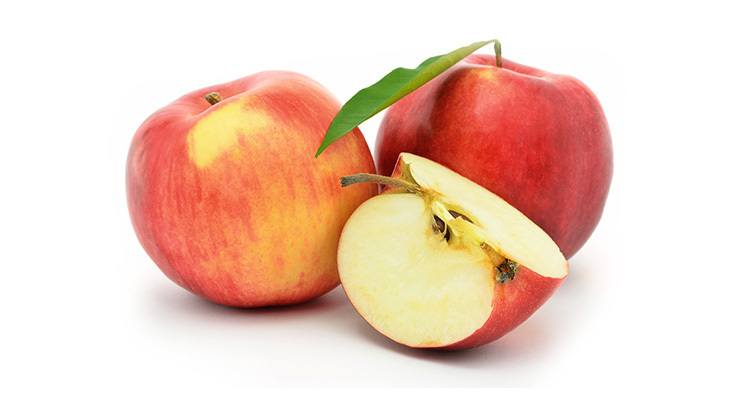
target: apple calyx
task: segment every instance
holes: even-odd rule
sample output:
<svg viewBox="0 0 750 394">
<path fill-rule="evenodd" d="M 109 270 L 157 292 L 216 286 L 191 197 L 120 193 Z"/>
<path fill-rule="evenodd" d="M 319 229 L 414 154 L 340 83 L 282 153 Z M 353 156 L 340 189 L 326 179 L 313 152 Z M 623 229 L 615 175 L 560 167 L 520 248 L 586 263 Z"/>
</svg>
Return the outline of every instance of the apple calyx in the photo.
<svg viewBox="0 0 750 394">
<path fill-rule="evenodd" d="M 212 106 L 219 102 L 223 99 L 219 93 L 217 92 L 211 92 L 205 95 L 204 94 L 204 99 Z"/>
<path fill-rule="evenodd" d="M 432 212 L 432 222 L 431 227 L 434 233 L 439 236 L 446 242 L 457 247 L 479 247 L 487 256 L 489 261 L 495 268 L 495 282 L 502 284 L 514 279 L 518 270 L 519 264 L 509 259 L 502 254 L 500 248 L 490 242 L 485 230 L 481 227 L 458 205 L 447 200 L 447 198 L 436 191 L 419 186 L 410 173 L 408 165 L 406 165 L 399 178 L 363 173 L 342 177 L 340 181 L 342 188 L 357 183 L 376 183 L 391 187 L 390 193 L 412 193 L 422 197 Z"/>
</svg>

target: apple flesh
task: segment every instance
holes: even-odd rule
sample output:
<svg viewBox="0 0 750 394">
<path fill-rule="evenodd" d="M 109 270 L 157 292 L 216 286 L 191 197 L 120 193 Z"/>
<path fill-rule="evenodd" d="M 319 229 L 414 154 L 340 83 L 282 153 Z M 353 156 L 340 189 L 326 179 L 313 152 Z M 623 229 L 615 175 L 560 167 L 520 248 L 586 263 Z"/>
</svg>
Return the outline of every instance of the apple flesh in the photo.
<svg viewBox="0 0 750 394">
<path fill-rule="evenodd" d="M 436 161 L 480 184 L 503 198 L 543 228 L 558 244 L 566 257 L 571 257 L 581 248 L 595 228 L 602 214 L 612 177 L 612 148 L 608 125 L 600 105 L 593 93 L 579 81 L 571 77 L 553 74 L 504 60 L 501 67 L 497 67 L 495 57 L 474 55 L 393 105 L 383 119 L 377 139 L 375 155 L 379 174 L 390 175 L 400 152 L 410 152 Z"/>
<path fill-rule="evenodd" d="M 339 235 L 346 220 L 358 205 L 378 192 L 375 185 L 362 185 L 350 190 L 342 190 L 337 183 L 341 176 L 360 171 L 374 171 L 374 164 L 363 136 L 357 129 L 315 160 L 313 154 L 331 120 L 339 109 L 339 104 L 321 85 L 299 74 L 288 72 L 264 72 L 225 84 L 210 87 L 188 94 L 152 115 L 135 133 L 127 162 L 127 198 L 132 222 L 141 244 L 163 272 L 176 283 L 194 293 L 220 304 L 241 307 L 253 307 L 299 303 L 323 294 L 338 285 L 336 254 Z"/>
<path fill-rule="evenodd" d="M 550 297 L 567 275 L 567 262 L 557 246 L 546 233 L 514 207 L 484 188 L 441 165 L 415 155 L 404 153 L 399 157 L 393 177 L 358 175 L 344 178 L 343 184 L 372 181 L 391 186 L 386 192 L 363 203 L 348 220 L 341 235 L 338 252 L 339 274 L 348 298 L 362 317 L 377 330 L 394 341 L 411 347 L 457 349 L 478 346 L 497 339 L 523 322 Z"/>
</svg>

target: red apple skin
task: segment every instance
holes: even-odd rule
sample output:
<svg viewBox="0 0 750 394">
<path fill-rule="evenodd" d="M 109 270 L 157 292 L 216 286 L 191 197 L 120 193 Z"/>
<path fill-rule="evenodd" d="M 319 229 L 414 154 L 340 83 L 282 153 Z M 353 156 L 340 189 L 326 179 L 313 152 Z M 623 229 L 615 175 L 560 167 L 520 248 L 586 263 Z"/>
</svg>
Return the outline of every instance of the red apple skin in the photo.
<svg viewBox="0 0 750 394">
<path fill-rule="evenodd" d="M 127 162 L 127 194 L 130 216 L 138 238 L 149 255 L 169 278 L 186 289 L 216 303 L 240 308 L 300 303 L 328 292 L 339 283 L 336 260 L 338 238 L 346 220 L 357 206 L 378 192 L 374 185 L 358 185 L 344 189 L 339 186 L 339 177 L 353 173 L 374 171 L 374 164 L 363 136 L 357 129 L 330 147 L 316 160 L 314 154 L 330 122 L 340 108 L 338 103 L 321 85 L 297 73 L 275 71 L 260 73 L 225 84 L 208 87 L 184 96 L 149 117 L 134 135 Z M 218 92 L 224 99 L 212 106 L 203 97 L 209 92 Z"/>
<path fill-rule="evenodd" d="M 496 67 L 494 56 L 473 55 L 393 105 L 383 119 L 377 138 L 375 155 L 379 174 L 391 174 L 400 152 L 409 152 L 431 159 L 448 167 L 497 194 L 518 209 L 548 233 L 559 246 L 566 258 L 573 256 L 591 235 L 601 217 L 612 178 L 613 164 L 611 140 L 607 122 L 598 100 L 588 88 L 572 77 L 552 74 L 503 59 L 502 68 Z"/>
<path fill-rule="evenodd" d="M 524 322 L 540 307 L 545 303 L 562 283 L 565 278 L 550 278 L 544 277 L 527 268 L 520 266 L 514 279 L 502 284 L 497 284 L 495 288 L 495 296 L 493 302 L 493 309 L 490 317 L 481 328 L 468 337 L 455 343 L 442 348 L 446 350 L 458 350 L 476 347 L 497 340 Z"/>
</svg>

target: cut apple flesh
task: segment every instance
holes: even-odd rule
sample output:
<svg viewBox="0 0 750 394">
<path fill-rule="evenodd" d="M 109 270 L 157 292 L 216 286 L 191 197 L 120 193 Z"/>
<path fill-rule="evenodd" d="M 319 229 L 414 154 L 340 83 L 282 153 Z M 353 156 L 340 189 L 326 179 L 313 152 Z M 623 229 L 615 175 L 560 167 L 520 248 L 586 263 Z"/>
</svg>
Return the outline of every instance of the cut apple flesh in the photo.
<svg viewBox="0 0 750 394">
<path fill-rule="evenodd" d="M 348 297 L 356 309 L 374 328 L 395 341 L 413 347 L 441 347 L 458 342 L 470 336 L 485 324 L 493 312 L 497 286 L 511 285 L 518 265 L 523 266 L 543 277 L 562 278 L 567 275 L 567 264 L 558 247 L 547 234 L 517 210 L 489 191 L 448 169 L 424 158 L 405 153 L 400 156 L 395 175 L 401 181 L 415 187 L 396 187 L 363 203 L 350 217 L 341 235 L 338 254 L 339 274 Z"/>
</svg>

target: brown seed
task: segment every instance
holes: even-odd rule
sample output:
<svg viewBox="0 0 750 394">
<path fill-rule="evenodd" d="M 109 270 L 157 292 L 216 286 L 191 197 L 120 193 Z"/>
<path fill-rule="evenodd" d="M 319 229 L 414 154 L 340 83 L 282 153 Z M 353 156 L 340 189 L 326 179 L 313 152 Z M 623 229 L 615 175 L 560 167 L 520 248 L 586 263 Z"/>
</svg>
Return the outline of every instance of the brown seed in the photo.
<svg viewBox="0 0 750 394">
<path fill-rule="evenodd" d="M 459 218 L 459 217 L 470 223 L 472 223 L 474 222 L 465 215 L 452 210 L 449 210 L 449 213 L 455 218 Z"/>
<path fill-rule="evenodd" d="M 442 219 L 435 215 L 433 217 L 434 222 L 433 223 L 433 230 L 437 233 L 444 233 L 446 228 L 445 223 Z"/>
</svg>

